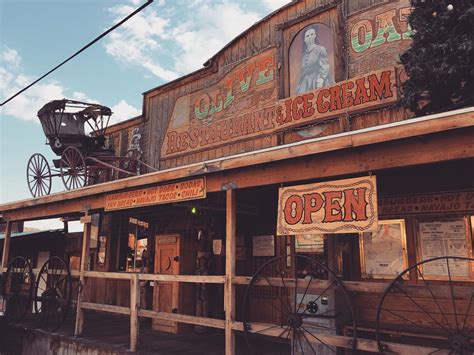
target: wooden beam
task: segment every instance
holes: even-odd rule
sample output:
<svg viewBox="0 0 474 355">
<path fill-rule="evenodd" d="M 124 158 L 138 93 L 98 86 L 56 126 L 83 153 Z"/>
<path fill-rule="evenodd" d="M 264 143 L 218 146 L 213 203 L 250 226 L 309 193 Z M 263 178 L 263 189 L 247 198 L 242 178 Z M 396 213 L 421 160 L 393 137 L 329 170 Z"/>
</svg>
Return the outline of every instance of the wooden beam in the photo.
<svg viewBox="0 0 474 355">
<path fill-rule="evenodd" d="M 86 309 L 97 310 L 95 311 L 110 313 L 128 315 L 132 314 L 131 313 L 130 308 L 128 307 L 117 306 L 105 304 L 92 303 L 88 302 L 81 302 L 81 308 Z"/>
<path fill-rule="evenodd" d="M 210 318 L 201 317 L 179 314 L 170 313 L 166 312 L 160 312 L 149 310 L 138 310 L 138 316 L 143 317 L 153 318 L 171 321 L 190 324 L 205 326 L 214 328 L 223 329 L 225 328 L 225 320 Z"/>
<path fill-rule="evenodd" d="M 88 269 L 89 255 L 89 250 L 91 231 L 91 223 L 85 223 L 84 227 L 81 258 L 79 282 L 82 289 L 78 294 L 76 309 L 75 334 L 73 334 L 77 337 L 82 335 L 83 330 L 84 316 L 84 312 L 81 305 L 83 300 L 84 275 L 84 272 Z M 88 213 L 85 214 L 88 215 Z"/>
<path fill-rule="evenodd" d="M 11 219 L 33 219 L 42 217 L 66 215 L 70 211 L 74 211 L 68 206 L 73 200 L 80 199 L 83 204 L 89 203 L 91 209 L 103 208 L 105 193 L 139 187 L 214 172 L 231 169 L 248 167 L 292 158 L 301 157 L 372 144 L 399 140 L 403 138 L 416 137 L 441 132 L 445 133 L 453 130 L 466 131 L 474 126 L 474 107 L 464 109 L 372 127 L 355 131 L 346 132 L 330 136 L 311 139 L 283 146 L 279 146 L 258 151 L 240 154 L 233 156 L 211 160 L 143 175 L 90 186 L 67 192 L 59 193 L 32 199 L 0 205 L 0 211 L 3 211 L 5 216 Z M 33 206 L 37 206 L 56 203 L 54 209 L 47 214 L 43 213 L 41 208 L 35 210 L 36 214 L 31 214 Z M 27 218 L 14 218 L 19 211 L 14 210 L 29 208 Z M 463 149 L 457 149 L 456 154 L 461 154 Z M 463 155 L 474 156 L 471 151 Z M 82 210 L 76 206 L 75 211 Z M 208 185 L 208 192 L 212 191 Z"/>
<path fill-rule="evenodd" d="M 387 347 L 389 353 L 412 355 L 427 355 L 432 353 L 439 349 L 434 348 L 403 344 L 384 342 Z M 320 341 L 327 345 L 335 346 L 348 349 L 352 349 L 352 344 L 353 338 L 348 336 L 336 335 L 321 333 L 317 332 L 317 337 Z M 251 332 L 259 332 L 259 334 L 277 337 L 281 335 L 282 331 L 280 327 L 272 327 L 272 324 L 262 323 L 251 323 Z M 359 350 L 379 353 L 377 341 L 373 340 L 358 338 L 356 344 L 356 349 Z M 243 331 L 243 322 L 234 322 L 232 325 L 233 329 Z"/>
<path fill-rule="evenodd" d="M 303 180 L 325 178 L 343 175 L 365 173 L 385 169 L 405 167 L 474 157 L 474 126 L 466 129 L 449 132 L 442 132 L 421 138 L 409 138 L 395 142 L 386 142 L 373 145 L 330 152 L 276 162 L 256 165 L 243 169 L 237 169 L 227 172 L 218 173 L 208 176 L 206 183 L 208 192 L 219 191 L 224 183 L 231 181 L 239 188 L 244 188 Z"/>
<path fill-rule="evenodd" d="M 236 194 L 235 190 L 227 190 L 226 193 L 226 274 L 224 298 L 225 318 L 225 355 L 231 355 L 235 354 L 235 335 L 232 328 L 232 323 L 235 319 L 235 287 L 232 281 L 235 276 L 236 254 Z"/>
<path fill-rule="evenodd" d="M 1 266 L 4 271 L 8 268 L 10 245 L 12 230 L 12 221 L 7 221 L 6 227 L 5 236 L 3 244 L 3 249 Z"/>
<path fill-rule="evenodd" d="M 140 283 L 139 279 L 138 274 L 132 274 L 130 281 L 130 351 L 136 351 L 139 337 L 139 327 L 138 312 L 140 305 Z"/>
</svg>

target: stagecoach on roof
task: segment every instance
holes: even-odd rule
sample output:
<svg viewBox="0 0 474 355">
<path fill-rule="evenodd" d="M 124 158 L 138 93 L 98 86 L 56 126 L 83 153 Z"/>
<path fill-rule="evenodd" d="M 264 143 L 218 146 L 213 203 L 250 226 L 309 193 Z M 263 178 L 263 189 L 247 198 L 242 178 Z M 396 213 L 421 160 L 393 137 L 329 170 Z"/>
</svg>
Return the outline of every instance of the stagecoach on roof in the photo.
<svg viewBox="0 0 474 355">
<path fill-rule="evenodd" d="M 27 167 L 27 181 L 30 192 L 35 197 L 46 195 L 50 194 L 52 183 L 52 177 L 60 177 L 67 190 L 75 189 L 94 184 L 111 180 L 115 172 L 124 177 L 138 175 L 142 166 L 154 169 L 141 161 L 141 151 L 137 149 L 129 149 L 123 157 L 117 156 L 107 140 L 106 132 L 112 113 L 111 109 L 105 106 L 66 99 L 50 101 L 39 110 L 37 115 L 40 121 L 49 146 L 60 159 L 54 159 L 52 167 L 41 153 L 35 153 L 30 157 Z"/>
</svg>

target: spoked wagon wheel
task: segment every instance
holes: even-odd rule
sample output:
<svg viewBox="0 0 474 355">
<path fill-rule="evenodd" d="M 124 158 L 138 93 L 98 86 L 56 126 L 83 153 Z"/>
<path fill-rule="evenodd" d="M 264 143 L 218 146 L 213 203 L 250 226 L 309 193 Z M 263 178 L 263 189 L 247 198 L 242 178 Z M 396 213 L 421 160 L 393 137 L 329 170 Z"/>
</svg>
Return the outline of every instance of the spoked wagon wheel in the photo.
<svg viewBox="0 0 474 355">
<path fill-rule="evenodd" d="M 57 257 L 52 257 L 45 263 L 41 269 L 37 279 L 34 305 L 35 311 L 38 315 L 39 326 L 44 330 L 53 331 L 59 329 L 66 317 L 71 303 L 71 285 L 72 281 L 69 268 L 61 258 Z"/>
<path fill-rule="evenodd" d="M 395 279 L 391 283 L 384 293 L 378 307 L 377 313 L 376 336 L 380 353 L 388 353 L 393 350 L 384 342 L 389 341 L 394 342 L 389 333 L 395 329 L 403 329 L 403 336 L 396 336 L 396 340 L 431 348 L 429 353 L 439 355 L 443 354 L 470 355 L 474 354 L 474 285 L 462 286 L 452 280 L 468 276 L 474 268 L 474 259 L 461 257 L 445 256 L 424 260 L 405 270 Z M 417 274 L 418 282 L 416 286 L 409 286 L 403 277 L 412 272 Z M 430 275 L 437 275 L 437 280 L 431 280 Z"/>
<path fill-rule="evenodd" d="M 41 154 L 35 152 L 30 158 L 27 165 L 27 173 L 26 171 L 28 186 L 30 191 L 33 197 L 38 197 L 50 194 L 51 188 L 51 170 L 47 161 L 45 157 Z"/>
<path fill-rule="evenodd" d="M 75 189 L 86 186 L 87 180 L 87 167 L 82 153 L 75 147 L 67 147 L 63 152 L 61 156 L 60 165 L 60 170 L 61 178 L 67 190 Z"/>
<path fill-rule="evenodd" d="M 4 295 L 6 303 L 6 310 L 5 314 L 8 320 L 16 322 L 21 321 L 26 315 L 30 309 L 34 287 L 34 277 L 31 266 L 28 260 L 23 257 L 18 256 L 11 261 L 7 269 L 5 276 Z"/>
<path fill-rule="evenodd" d="M 319 354 L 342 353 L 345 346 L 347 353 L 352 353 L 356 345 L 356 326 L 352 307 L 348 292 L 340 280 L 334 272 L 318 261 L 303 255 L 296 254 L 274 258 L 262 265 L 252 278 L 245 292 L 242 318 L 244 326 L 244 334 L 250 354 Z M 353 335 L 342 341 L 331 336 L 339 334 L 343 324 L 353 328 Z"/>
</svg>

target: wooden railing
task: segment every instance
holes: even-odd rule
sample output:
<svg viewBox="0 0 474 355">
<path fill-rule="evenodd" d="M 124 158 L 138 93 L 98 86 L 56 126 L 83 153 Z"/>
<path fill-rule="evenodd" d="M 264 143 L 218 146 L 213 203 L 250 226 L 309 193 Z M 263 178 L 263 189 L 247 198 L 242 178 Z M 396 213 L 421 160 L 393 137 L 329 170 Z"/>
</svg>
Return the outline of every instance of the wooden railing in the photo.
<svg viewBox="0 0 474 355">
<path fill-rule="evenodd" d="M 77 303 L 77 307 L 103 312 L 130 316 L 130 351 L 137 351 L 139 336 L 139 325 L 138 318 L 143 317 L 178 322 L 227 330 L 227 323 L 224 319 L 220 319 L 140 309 L 140 281 L 195 283 L 225 284 L 225 276 L 172 275 L 163 275 L 132 273 L 104 272 L 83 271 L 84 278 L 100 278 L 130 281 L 130 307 L 119 306 L 81 301 Z M 353 345 L 353 337 L 340 335 L 318 334 L 318 337 L 328 345 L 351 349 Z M 405 354 L 428 354 L 438 349 L 403 344 L 386 343 L 392 351 Z M 346 285 L 349 290 L 355 292 L 379 292 L 385 290 L 387 283 L 347 282 Z M 282 330 L 276 330 L 268 324 L 262 323 L 253 323 L 251 331 L 270 336 L 278 336 Z M 357 339 L 356 349 L 364 351 L 379 352 L 376 340 L 362 339 Z M 235 276 L 232 280 L 232 285 L 247 285 L 250 281 L 250 277 Z M 230 331 L 244 331 L 243 322 L 232 321 L 229 326 Z M 311 288 L 322 289 L 327 282 L 322 281 Z M 281 278 L 271 278 L 267 281 L 278 283 Z M 77 313 L 81 314 L 81 308 Z"/>
</svg>

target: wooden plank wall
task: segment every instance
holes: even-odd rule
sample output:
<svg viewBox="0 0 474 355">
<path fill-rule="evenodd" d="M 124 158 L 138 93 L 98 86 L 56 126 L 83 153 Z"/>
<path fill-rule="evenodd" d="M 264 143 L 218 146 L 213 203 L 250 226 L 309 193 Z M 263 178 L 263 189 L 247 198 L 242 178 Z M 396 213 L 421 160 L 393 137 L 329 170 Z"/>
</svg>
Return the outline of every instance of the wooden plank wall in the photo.
<svg viewBox="0 0 474 355">
<path fill-rule="evenodd" d="M 247 140 L 221 147 L 205 150 L 190 154 L 166 159 L 160 159 L 160 152 L 168 124 L 177 98 L 203 89 L 215 84 L 243 60 L 256 55 L 269 48 L 277 48 L 277 81 L 280 85 L 278 91 L 281 97 L 288 95 L 288 89 L 280 87 L 287 84 L 288 68 L 285 64 L 288 60 L 288 47 L 295 34 L 311 22 L 324 22 L 332 28 L 336 39 L 336 81 L 345 80 L 347 75 L 345 68 L 345 47 L 346 36 L 344 22 L 346 16 L 390 1 L 388 0 L 347 0 L 343 1 L 313 0 L 299 0 L 277 12 L 231 42 L 219 54 L 211 66 L 145 94 L 145 131 L 149 132 L 149 138 L 144 146 L 146 162 L 161 170 L 260 149 L 310 138 L 329 135 L 345 131 L 368 127 L 379 124 L 401 120 L 408 117 L 406 112 L 395 109 L 386 109 L 382 111 L 335 118 L 323 123 L 318 123 L 319 127 L 308 130 L 304 127 L 286 132 Z M 329 9 L 308 19 L 306 15 L 324 7 Z"/>
</svg>

